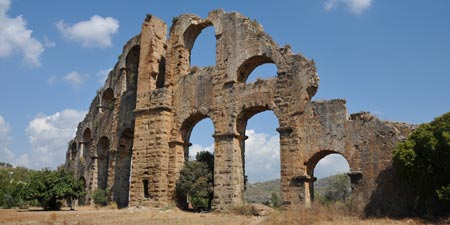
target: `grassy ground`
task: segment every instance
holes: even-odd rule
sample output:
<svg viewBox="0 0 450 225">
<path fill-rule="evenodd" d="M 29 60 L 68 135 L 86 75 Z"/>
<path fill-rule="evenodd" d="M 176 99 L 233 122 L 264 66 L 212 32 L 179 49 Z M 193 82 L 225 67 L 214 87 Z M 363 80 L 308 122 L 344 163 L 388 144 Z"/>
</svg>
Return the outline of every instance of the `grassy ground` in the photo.
<svg viewBox="0 0 450 225">
<path fill-rule="evenodd" d="M 98 209 L 91 207 L 78 207 L 75 211 L 71 211 L 65 208 L 61 211 L 44 211 L 37 209 L 20 210 L 16 209 L 0 209 L 0 224 L 46 224 L 50 225 L 57 224 L 118 224 L 130 225 L 139 224 L 163 224 L 165 225 L 178 224 L 188 225 L 193 224 L 207 224 L 254 225 L 259 224 L 264 225 L 281 224 L 286 225 L 293 224 L 297 225 L 306 224 L 334 225 L 341 224 L 347 224 L 351 225 L 356 224 L 390 224 L 397 225 L 407 224 L 411 225 L 418 224 L 433 224 L 433 223 L 418 219 L 407 219 L 395 220 L 386 218 L 376 219 L 361 219 L 339 209 L 327 208 L 302 209 L 293 211 L 276 211 L 270 214 L 266 217 L 240 216 L 231 214 L 207 213 L 196 213 L 184 212 L 174 208 L 165 210 L 159 209 L 124 209 L 120 210 L 104 208 Z M 439 222 L 442 224 L 449 224 L 449 220 Z"/>
</svg>

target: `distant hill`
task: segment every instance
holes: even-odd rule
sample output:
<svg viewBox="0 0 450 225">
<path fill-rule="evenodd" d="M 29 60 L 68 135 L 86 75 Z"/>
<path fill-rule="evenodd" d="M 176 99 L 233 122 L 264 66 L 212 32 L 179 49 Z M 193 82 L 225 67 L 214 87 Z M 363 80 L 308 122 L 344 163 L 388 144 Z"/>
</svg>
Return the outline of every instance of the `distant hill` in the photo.
<svg viewBox="0 0 450 225">
<path fill-rule="evenodd" d="M 247 188 L 244 194 L 245 200 L 250 203 L 262 203 L 270 200 L 272 193 L 274 192 L 281 196 L 280 179 L 275 179 L 277 180 L 272 180 L 263 182 L 249 183 L 247 184 Z M 326 196 L 327 192 L 330 192 L 331 186 L 337 182 L 339 178 L 342 174 L 337 174 L 339 175 L 335 175 L 319 179 L 314 183 L 315 196 Z M 349 177 L 345 183 L 345 189 L 350 192 L 350 182 Z"/>
<path fill-rule="evenodd" d="M 246 191 L 244 193 L 244 197 L 247 202 L 252 203 L 262 203 L 270 200 L 272 193 L 274 192 L 278 194 L 278 196 L 281 196 L 280 179 L 275 180 L 266 181 L 264 182 L 249 183 L 248 182 Z"/>
</svg>

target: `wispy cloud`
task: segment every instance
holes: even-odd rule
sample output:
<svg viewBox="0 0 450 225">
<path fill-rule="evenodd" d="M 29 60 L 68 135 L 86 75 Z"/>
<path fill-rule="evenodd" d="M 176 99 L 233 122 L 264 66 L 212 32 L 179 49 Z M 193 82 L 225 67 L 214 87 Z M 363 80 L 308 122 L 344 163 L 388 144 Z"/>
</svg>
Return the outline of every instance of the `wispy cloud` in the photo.
<svg viewBox="0 0 450 225">
<path fill-rule="evenodd" d="M 88 76 L 84 74 L 82 74 L 77 71 L 74 71 L 69 73 L 63 77 L 63 80 L 70 85 L 76 90 L 77 90 L 88 80 Z"/>
<path fill-rule="evenodd" d="M 360 15 L 365 11 L 371 6 L 372 0 L 326 0 L 325 4 L 324 6 L 325 10 L 329 11 L 335 9 L 336 9 L 342 5 L 343 6 L 351 13 L 356 15 Z"/>
<path fill-rule="evenodd" d="M 104 18 L 98 15 L 94 15 L 88 20 L 79 22 L 73 25 L 66 24 L 63 20 L 59 21 L 56 25 L 58 30 L 68 39 L 80 43 L 84 47 L 98 47 L 103 48 L 107 47 L 112 46 L 112 36 L 118 32 L 119 26 L 119 22 L 116 18 L 108 17 Z"/>
<path fill-rule="evenodd" d="M 112 70 L 112 68 L 108 68 L 110 69 L 104 69 L 97 72 L 97 76 L 99 77 L 99 83 L 103 85 L 105 82 L 109 74 Z"/>
<path fill-rule="evenodd" d="M 29 65 L 37 67 L 41 65 L 40 60 L 40 55 L 44 52 L 44 48 L 42 44 L 36 39 L 32 37 L 32 30 L 27 28 L 27 23 L 21 14 L 15 18 L 11 18 L 7 13 L 9 11 L 11 4 L 11 0 L 0 0 L 0 58 L 7 58 L 15 53 L 19 53 L 23 56 L 23 60 Z"/>
</svg>

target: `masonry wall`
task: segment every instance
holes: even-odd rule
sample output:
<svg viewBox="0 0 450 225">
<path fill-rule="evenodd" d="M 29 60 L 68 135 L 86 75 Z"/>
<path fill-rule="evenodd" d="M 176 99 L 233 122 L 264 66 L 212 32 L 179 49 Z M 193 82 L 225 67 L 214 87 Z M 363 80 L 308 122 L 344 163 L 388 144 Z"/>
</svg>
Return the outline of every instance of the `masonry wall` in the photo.
<svg viewBox="0 0 450 225">
<path fill-rule="evenodd" d="M 284 207 L 311 205 L 314 178 L 313 169 L 320 159 L 331 153 L 339 153 L 347 159 L 351 167 L 352 197 L 361 209 L 370 202 L 378 187 L 377 176 L 391 166 L 391 153 L 393 146 L 413 128 L 405 124 L 383 122 L 367 113 L 348 115 L 344 100 L 311 102 L 320 82 L 314 62 L 299 54 L 292 53 L 289 46 L 279 47 L 257 22 L 234 12 L 227 13 L 222 10 L 216 10 L 209 13 L 208 18 L 201 18 L 195 15 L 185 14 L 175 18 L 166 41 L 167 25 L 158 18 L 148 15 L 144 21 L 141 33 L 126 44 L 117 64 L 96 96 L 85 119 L 79 124 L 76 137 L 69 145 L 66 165 L 81 179 L 86 179 L 86 189 L 92 191 L 100 188 L 110 190 L 111 197 L 121 206 L 145 205 L 159 207 L 175 203 L 177 199 L 174 192 L 179 173 L 186 159 L 191 131 L 201 119 L 210 118 L 214 125 L 214 153 L 215 157 L 214 180 L 214 209 L 223 210 L 243 203 L 244 181 L 245 130 L 248 120 L 258 113 L 268 110 L 274 111 L 279 123 L 281 171 L 281 185 Z M 190 54 L 196 39 L 203 29 L 210 26 L 214 26 L 216 42 L 216 65 L 200 68 L 190 65 Z M 255 68 L 266 63 L 274 63 L 278 70 L 274 78 L 250 83 L 246 82 L 249 75 Z"/>
</svg>

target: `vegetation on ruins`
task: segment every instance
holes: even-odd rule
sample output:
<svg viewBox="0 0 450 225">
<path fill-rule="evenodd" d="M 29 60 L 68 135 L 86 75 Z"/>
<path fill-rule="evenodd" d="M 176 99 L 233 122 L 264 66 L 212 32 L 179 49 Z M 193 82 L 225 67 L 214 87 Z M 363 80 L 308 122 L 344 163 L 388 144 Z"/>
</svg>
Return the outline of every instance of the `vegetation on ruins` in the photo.
<svg viewBox="0 0 450 225">
<path fill-rule="evenodd" d="M 428 123 L 422 124 L 404 141 L 395 148 L 393 158 L 394 164 L 402 177 L 408 184 L 414 188 L 417 197 L 415 201 L 417 209 L 421 209 L 423 213 L 429 214 L 442 213 L 447 213 L 450 209 L 450 111 Z"/>
<path fill-rule="evenodd" d="M 187 198 L 187 201 L 192 204 L 193 208 L 198 209 L 211 209 L 211 205 L 213 197 L 213 191 L 214 177 L 213 173 L 214 167 L 214 157 L 212 153 L 206 151 L 202 151 L 197 154 L 195 160 L 190 160 L 186 162 L 180 173 L 180 177 L 176 185 L 176 191 L 180 198 Z"/>
</svg>

